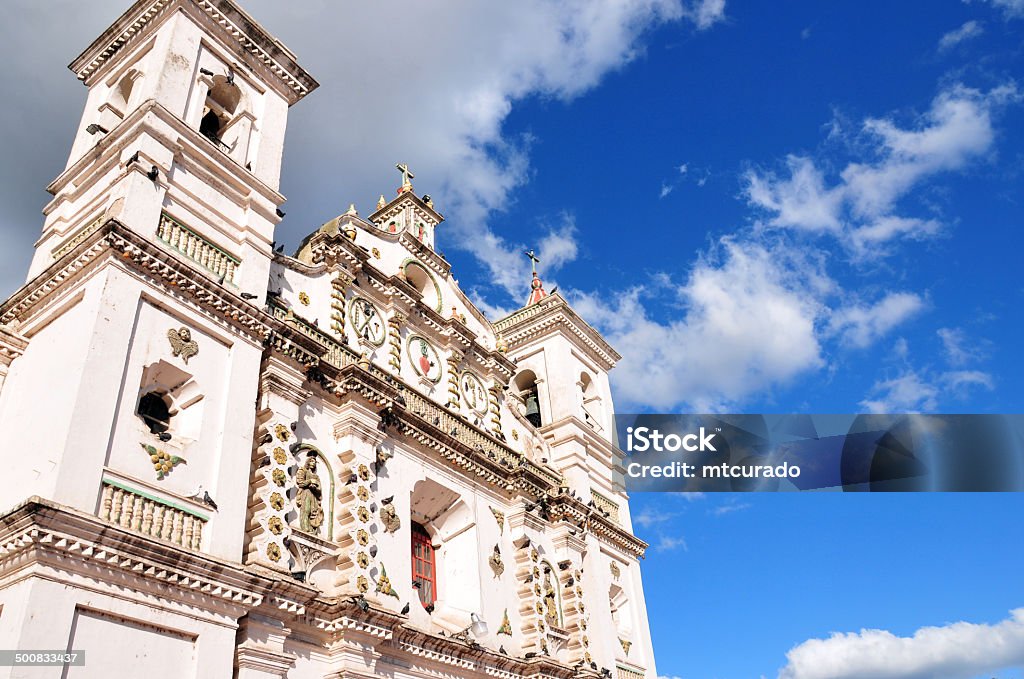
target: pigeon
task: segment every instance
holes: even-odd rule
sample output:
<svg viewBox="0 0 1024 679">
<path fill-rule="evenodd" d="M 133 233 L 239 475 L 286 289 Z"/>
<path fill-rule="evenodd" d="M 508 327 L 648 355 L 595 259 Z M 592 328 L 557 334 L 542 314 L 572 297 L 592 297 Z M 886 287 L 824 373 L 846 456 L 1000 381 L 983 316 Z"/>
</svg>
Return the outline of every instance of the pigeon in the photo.
<svg viewBox="0 0 1024 679">
<path fill-rule="evenodd" d="M 347 480 L 345 485 L 350 485 L 357 482 L 358 481 L 358 477 L 356 473 L 352 473 Z"/>
<path fill-rule="evenodd" d="M 498 651 L 499 653 L 507 656 L 508 654 L 503 645 L 500 645 Z"/>
<path fill-rule="evenodd" d="M 388 505 L 392 503 L 394 499 L 394 495 L 382 499 L 381 502 L 384 505 Z"/>
<path fill-rule="evenodd" d="M 407 615 L 410 611 L 410 604 L 408 603 L 407 602 L 401 610 L 401 615 Z"/>
</svg>

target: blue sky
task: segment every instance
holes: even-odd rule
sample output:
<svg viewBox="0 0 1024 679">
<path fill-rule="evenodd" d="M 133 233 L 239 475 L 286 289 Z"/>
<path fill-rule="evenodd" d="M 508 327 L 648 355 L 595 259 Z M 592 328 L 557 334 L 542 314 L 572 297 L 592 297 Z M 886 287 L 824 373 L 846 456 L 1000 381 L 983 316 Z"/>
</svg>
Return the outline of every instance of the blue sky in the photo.
<svg viewBox="0 0 1024 679">
<path fill-rule="evenodd" d="M 522 304 L 528 291 L 527 246 L 539 250 L 542 274 L 625 355 L 612 377 L 619 411 L 849 412 L 853 411 L 1018 412 L 1024 411 L 1020 260 L 1024 158 L 1024 3 L 1020 0 L 741 3 L 733 0 L 522 0 L 516 3 L 362 3 L 256 0 L 243 5 L 296 52 L 323 87 L 291 111 L 282 186 L 289 199 L 277 239 L 291 245 L 354 201 L 362 214 L 399 184 L 395 161 L 410 163 L 416 184 L 449 217 L 437 236 L 461 283 L 493 318 Z M 976 649 L 1001 636 L 1024 648 L 1024 625 L 1009 612 L 1023 606 L 1021 495 L 848 495 L 826 493 L 696 498 L 646 494 L 632 498 L 639 534 L 653 543 L 643 569 L 660 674 L 684 679 L 858 677 L 1022 677 L 1021 670 L 996 670 L 949 652 L 961 642 Z M 0 253 L 0 297 L 21 284 L 40 224 L 45 187 L 62 169 L 86 91 L 64 68 L 128 3 L 14 0 L 0 32 L 9 55 L 0 85 L 20 95 L 0 110 L 0 127 L 34 133 L 7 135 L 0 179 L 5 248 Z M 847 652 L 892 660 L 894 637 L 907 637 L 899 662 L 879 670 L 851 660 L 829 675 L 823 669 Z"/>
</svg>

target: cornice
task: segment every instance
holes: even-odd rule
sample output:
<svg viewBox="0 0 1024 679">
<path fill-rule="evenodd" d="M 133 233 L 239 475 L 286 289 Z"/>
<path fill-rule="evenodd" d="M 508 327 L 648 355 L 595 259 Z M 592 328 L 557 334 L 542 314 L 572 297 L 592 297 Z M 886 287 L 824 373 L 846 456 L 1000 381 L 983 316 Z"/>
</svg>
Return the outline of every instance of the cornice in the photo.
<svg viewBox="0 0 1024 679">
<path fill-rule="evenodd" d="M 560 295 L 555 294 L 548 297 L 539 303 L 527 306 L 494 323 L 495 331 L 502 333 L 511 350 L 532 340 L 552 332 L 556 328 L 564 328 L 570 336 L 576 338 L 591 355 L 599 360 L 606 371 L 611 370 L 621 357 L 594 328 L 585 322 Z"/>
<path fill-rule="evenodd" d="M 23 354 L 28 345 L 28 340 L 12 331 L 4 327 L 0 326 L 0 363 L 9 364 L 16 358 Z"/>
<path fill-rule="evenodd" d="M 221 39 L 228 45 L 235 45 L 235 54 L 273 75 L 274 83 L 292 105 L 318 87 L 317 81 L 296 62 L 294 55 L 232 0 L 138 0 L 68 66 L 87 85 L 91 79 L 113 55 L 137 42 L 150 32 L 149 27 L 157 23 L 172 11 L 179 9 L 206 17 L 207 23 L 221 27 Z"/>
<path fill-rule="evenodd" d="M 273 586 L 271 581 L 248 574 L 237 564 L 203 553 L 195 552 L 127 530 L 89 514 L 34 496 L 0 517 L 0 571 L 24 567 L 32 562 L 59 563 L 64 570 L 77 563 L 84 569 L 99 567 L 111 569 L 150 582 L 161 591 L 161 596 L 195 605 L 196 599 L 206 599 L 207 607 L 224 606 L 243 609 L 238 614 L 259 605 Z"/>
<path fill-rule="evenodd" d="M 278 352 L 305 364 L 317 363 L 321 345 L 311 338 L 256 307 L 214 281 L 174 253 L 141 236 L 112 218 L 16 292 L 0 306 L 0 325 L 24 321 L 32 312 L 76 277 L 92 267 L 106 255 L 116 255 L 118 262 L 145 277 L 158 282 L 161 288 L 195 305 L 254 341 L 268 345 Z"/>
</svg>

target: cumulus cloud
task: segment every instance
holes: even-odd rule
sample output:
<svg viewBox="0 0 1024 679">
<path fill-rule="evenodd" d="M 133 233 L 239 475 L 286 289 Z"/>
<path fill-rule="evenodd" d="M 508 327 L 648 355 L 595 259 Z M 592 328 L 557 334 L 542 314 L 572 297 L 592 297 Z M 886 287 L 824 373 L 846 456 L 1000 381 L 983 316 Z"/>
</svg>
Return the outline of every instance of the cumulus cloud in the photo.
<svg viewBox="0 0 1024 679">
<path fill-rule="evenodd" d="M 685 314 L 665 322 L 654 319 L 643 303 L 648 290 L 642 287 L 632 289 L 609 303 L 597 294 L 576 292 L 571 298 L 579 313 L 601 327 L 624 356 L 616 370 L 617 395 L 626 402 L 667 410 L 684 401 L 698 410 L 715 410 L 768 386 L 786 383 L 801 373 L 824 365 L 814 323 L 822 312 L 818 299 L 834 284 L 824 273 L 821 259 L 794 249 L 725 238 L 714 251 L 701 257 L 675 294 Z"/>
<path fill-rule="evenodd" d="M 766 215 L 766 226 L 835 236 L 857 257 L 884 253 L 883 244 L 899 238 L 925 238 L 938 234 L 941 224 L 936 220 L 902 216 L 895 213 L 896 206 L 912 189 L 940 173 L 958 169 L 991 151 L 995 137 L 992 116 L 997 107 L 1020 98 L 1016 85 L 1009 84 L 984 92 L 958 84 L 946 88 L 935 97 L 929 110 L 907 126 L 900 126 L 893 117 L 866 119 L 861 127 L 861 134 L 872 147 L 873 160 L 849 162 L 832 180 L 812 157 L 789 155 L 783 173 L 750 169 L 745 175 L 745 194 L 749 204 Z"/>
<path fill-rule="evenodd" d="M 944 34 L 940 39 L 938 46 L 939 51 L 946 51 L 967 40 L 978 37 L 985 32 L 981 23 L 975 20 L 970 20 L 961 25 L 960 27 Z"/>
<path fill-rule="evenodd" d="M 1007 619 L 994 624 L 957 622 L 942 626 L 921 627 L 912 636 L 902 637 L 885 630 L 866 629 L 853 633 L 833 633 L 828 639 L 811 639 L 800 644 L 787 652 L 787 663 L 779 673 L 779 679 L 968 679 L 1024 664 L 1024 609 L 1015 609 Z"/>
</svg>

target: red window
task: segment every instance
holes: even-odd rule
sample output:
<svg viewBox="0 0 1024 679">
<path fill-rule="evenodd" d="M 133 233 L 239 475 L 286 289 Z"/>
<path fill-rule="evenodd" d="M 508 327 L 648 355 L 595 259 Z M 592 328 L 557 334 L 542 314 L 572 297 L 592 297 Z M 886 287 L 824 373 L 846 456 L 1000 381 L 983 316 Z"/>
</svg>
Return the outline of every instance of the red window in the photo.
<svg viewBox="0 0 1024 679">
<path fill-rule="evenodd" d="M 423 606 L 433 604 L 436 598 L 436 570 L 435 555 L 429 534 L 421 525 L 413 523 L 411 527 L 412 539 L 411 547 L 412 561 L 412 577 L 413 583 L 418 589 L 419 597 Z"/>
</svg>

